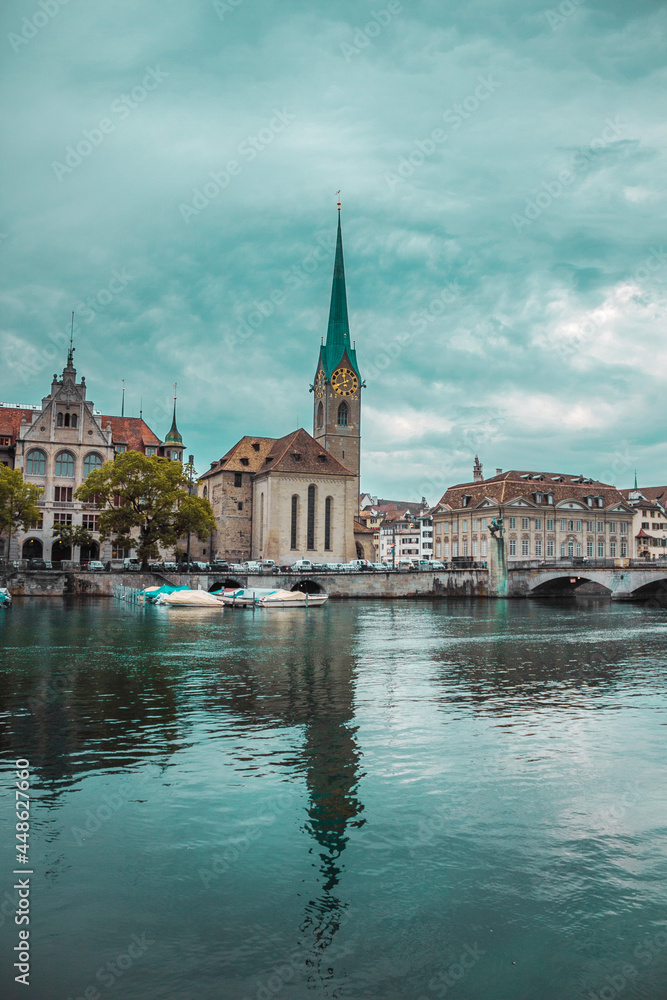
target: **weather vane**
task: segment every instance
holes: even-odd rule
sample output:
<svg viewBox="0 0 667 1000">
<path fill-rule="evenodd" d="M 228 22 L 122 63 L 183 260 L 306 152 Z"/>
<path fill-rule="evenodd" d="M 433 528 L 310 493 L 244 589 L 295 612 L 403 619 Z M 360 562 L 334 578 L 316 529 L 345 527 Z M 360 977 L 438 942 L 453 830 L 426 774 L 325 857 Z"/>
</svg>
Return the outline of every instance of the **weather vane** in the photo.
<svg viewBox="0 0 667 1000">
<path fill-rule="evenodd" d="M 337 206 L 340 211 L 341 206 L 341 202 L 340 198 L 341 192 L 339 189 L 336 193 L 338 198 L 337 205 Z"/>
</svg>

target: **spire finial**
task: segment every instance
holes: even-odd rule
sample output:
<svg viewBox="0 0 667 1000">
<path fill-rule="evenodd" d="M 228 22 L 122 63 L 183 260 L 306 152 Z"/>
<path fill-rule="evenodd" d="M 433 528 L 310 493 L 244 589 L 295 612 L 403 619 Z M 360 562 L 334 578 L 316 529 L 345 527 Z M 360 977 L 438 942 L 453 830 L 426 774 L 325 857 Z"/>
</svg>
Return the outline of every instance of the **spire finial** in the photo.
<svg viewBox="0 0 667 1000">
<path fill-rule="evenodd" d="M 122 379 L 122 396 L 121 413 L 121 417 L 124 417 L 124 413 L 125 391 L 125 379 Z"/>
<path fill-rule="evenodd" d="M 636 489 L 638 488 L 637 477 L 637 471 L 635 470 L 634 484 L 634 488 Z"/>
<path fill-rule="evenodd" d="M 336 194 L 337 194 L 337 205 L 338 211 L 340 214 L 341 206 L 341 202 L 340 198 L 341 192 L 339 189 Z"/>
<path fill-rule="evenodd" d="M 71 326 L 70 339 L 67 362 L 67 367 L 73 367 L 73 354 L 75 349 L 73 346 L 73 335 L 74 317 L 75 313 L 72 310 Z"/>
</svg>

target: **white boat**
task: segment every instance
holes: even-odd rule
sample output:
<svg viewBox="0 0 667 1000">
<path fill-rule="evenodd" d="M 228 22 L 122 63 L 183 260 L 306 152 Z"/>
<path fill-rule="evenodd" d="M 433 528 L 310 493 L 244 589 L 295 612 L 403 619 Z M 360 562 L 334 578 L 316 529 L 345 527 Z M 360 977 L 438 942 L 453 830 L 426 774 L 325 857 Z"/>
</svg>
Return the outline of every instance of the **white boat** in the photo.
<svg viewBox="0 0 667 1000">
<path fill-rule="evenodd" d="M 310 594 L 299 591 L 278 590 L 261 598 L 257 602 L 259 606 L 267 608 L 288 608 L 293 607 L 298 608 L 317 607 L 322 605 L 329 597 L 325 594 Z"/>
<path fill-rule="evenodd" d="M 256 603 L 262 598 L 270 595 L 276 592 L 276 588 L 236 588 L 217 592 L 219 596 L 219 600 L 225 605 L 235 607 L 244 607 L 251 606 Z"/>
<path fill-rule="evenodd" d="M 184 590 L 160 595 L 160 603 L 170 607 L 204 607 L 221 609 L 221 603 L 214 595 L 202 590 Z"/>
<path fill-rule="evenodd" d="M 0 606 L 7 608 L 11 607 L 12 601 L 12 596 L 10 592 L 7 588 L 0 588 Z"/>
</svg>

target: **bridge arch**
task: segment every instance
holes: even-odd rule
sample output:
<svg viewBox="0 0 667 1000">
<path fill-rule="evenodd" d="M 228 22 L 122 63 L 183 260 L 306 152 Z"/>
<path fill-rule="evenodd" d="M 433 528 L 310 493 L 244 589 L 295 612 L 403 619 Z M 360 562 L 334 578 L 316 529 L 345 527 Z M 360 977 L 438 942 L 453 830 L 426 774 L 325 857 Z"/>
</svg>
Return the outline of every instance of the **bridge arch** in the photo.
<svg viewBox="0 0 667 1000">
<path fill-rule="evenodd" d="M 654 601 L 660 604 L 667 604 L 667 575 L 643 584 L 634 589 L 631 593 L 632 598 L 638 600 L 643 600 Z"/>
<path fill-rule="evenodd" d="M 290 588 L 292 592 L 299 591 L 303 593 L 316 594 L 324 593 L 324 588 L 312 579 L 302 579 Z"/>
<path fill-rule="evenodd" d="M 242 588 L 246 585 L 231 577 L 227 577 L 224 581 L 217 580 L 212 582 L 209 586 L 208 591 L 210 593 L 214 593 L 224 589 L 235 589 Z"/>
<path fill-rule="evenodd" d="M 607 581 L 596 579 L 597 574 L 564 573 L 562 571 L 550 573 L 546 578 L 539 578 L 527 592 L 527 597 L 563 597 L 577 594 L 595 596 L 611 596 L 612 590 Z"/>
</svg>

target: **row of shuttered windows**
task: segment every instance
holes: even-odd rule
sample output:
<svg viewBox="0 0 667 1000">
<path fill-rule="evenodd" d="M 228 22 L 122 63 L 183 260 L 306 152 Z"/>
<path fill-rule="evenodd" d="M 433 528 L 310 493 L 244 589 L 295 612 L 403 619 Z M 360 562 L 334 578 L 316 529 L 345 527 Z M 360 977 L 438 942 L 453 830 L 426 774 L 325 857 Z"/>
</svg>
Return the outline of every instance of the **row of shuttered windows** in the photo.
<svg viewBox="0 0 667 1000">
<path fill-rule="evenodd" d="M 316 503 L 317 491 L 315 485 L 308 486 L 306 515 L 307 519 L 306 530 L 306 550 L 311 551 L 316 550 Z M 298 545 L 300 522 L 300 496 L 296 493 L 291 499 L 290 550 L 298 550 Z M 325 500 L 324 533 L 324 550 L 332 550 L 332 532 L 333 498 L 329 495 Z"/>
</svg>

